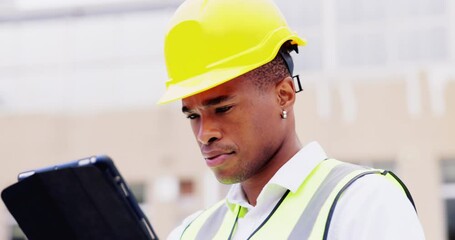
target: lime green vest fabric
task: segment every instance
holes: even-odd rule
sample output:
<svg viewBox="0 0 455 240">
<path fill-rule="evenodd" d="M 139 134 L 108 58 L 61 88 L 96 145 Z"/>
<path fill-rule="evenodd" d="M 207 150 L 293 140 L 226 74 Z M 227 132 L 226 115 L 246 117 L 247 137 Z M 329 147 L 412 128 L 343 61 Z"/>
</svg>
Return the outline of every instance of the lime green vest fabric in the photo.
<svg viewBox="0 0 455 240">
<path fill-rule="evenodd" d="M 248 239 L 304 239 L 317 240 L 326 239 L 330 225 L 330 220 L 335 209 L 338 200 L 343 192 L 356 180 L 368 174 L 378 174 L 393 182 L 402 189 L 412 203 L 412 198 L 405 186 L 393 173 L 387 171 L 376 169 L 372 169 L 338 161 L 333 159 L 327 159 L 319 164 L 309 175 L 295 193 L 287 191 L 263 223 L 252 233 Z M 230 239 L 235 232 L 237 224 L 237 219 L 245 214 L 245 209 L 238 205 L 233 209 L 229 209 L 224 199 L 203 212 L 186 228 L 180 239 L 195 239 L 199 240 L 212 239 Z"/>
</svg>

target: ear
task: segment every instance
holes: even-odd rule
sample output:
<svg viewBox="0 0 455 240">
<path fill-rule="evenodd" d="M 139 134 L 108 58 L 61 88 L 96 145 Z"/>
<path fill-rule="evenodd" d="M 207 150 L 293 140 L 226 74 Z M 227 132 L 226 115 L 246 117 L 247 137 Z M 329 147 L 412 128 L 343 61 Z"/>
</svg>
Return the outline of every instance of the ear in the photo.
<svg viewBox="0 0 455 240">
<path fill-rule="evenodd" d="M 293 106 L 295 101 L 295 87 L 293 81 L 291 77 L 287 77 L 282 80 L 276 84 L 275 89 L 277 98 L 279 105 L 283 108 L 287 108 Z"/>
</svg>

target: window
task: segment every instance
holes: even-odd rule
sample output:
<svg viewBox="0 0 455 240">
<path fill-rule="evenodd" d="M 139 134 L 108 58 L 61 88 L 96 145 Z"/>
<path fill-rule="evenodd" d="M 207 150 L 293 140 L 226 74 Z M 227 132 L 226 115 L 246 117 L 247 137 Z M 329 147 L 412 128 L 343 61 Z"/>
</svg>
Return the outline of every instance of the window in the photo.
<svg viewBox="0 0 455 240">
<path fill-rule="evenodd" d="M 179 195 L 182 197 L 189 197 L 193 196 L 194 192 L 194 184 L 193 180 L 189 179 L 180 179 L 179 184 Z"/>
<path fill-rule="evenodd" d="M 443 160 L 441 165 L 442 169 L 442 172 L 443 182 L 446 183 L 450 184 L 455 183 L 455 159 L 453 160 Z"/>
<path fill-rule="evenodd" d="M 189 177 L 183 177 L 179 179 L 178 188 L 179 188 L 178 197 L 178 204 L 180 208 L 180 213 L 184 215 L 187 215 L 195 211 L 194 207 L 198 205 L 197 197 L 195 194 L 195 183 L 193 179 Z"/>
<path fill-rule="evenodd" d="M 370 0 L 348 0 L 326 1 L 305 0 L 299 1 L 284 0 L 277 2 L 292 29 L 308 40 L 308 45 L 301 49 L 300 54 L 293 55 L 297 73 L 317 72 L 323 70 L 334 70 L 363 68 L 394 67 L 398 64 L 412 65 L 429 64 L 448 61 L 451 57 L 451 49 L 450 15 L 449 0 L 388 0 L 384 1 Z"/>
<path fill-rule="evenodd" d="M 441 163 L 442 178 L 443 186 L 443 198 L 445 202 L 446 217 L 447 235 L 447 240 L 455 240 L 455 159 L 442 160 Z"/>
<path fill-rule="evenodd" d="M 305 31 L 303 36 L 309 44 L 300 50 L 298 54 L 291 53 L 295 61 L 295 74 L 297 74 L 308 71 L 314 71 L 322 69 L 323 65 L 322 52 L 322 45 L 323 47 L 322 41 L 321 34 L 316 31 Z"/>
<path fill-rule="evenodd" d="M 337 20 L 340 22 L 351 23 L 360 22 L 371 21 L 384 20 L 386 11 L 386 6 L 385 1 L 369 0 L 337 0 L 336 2 L 337 16 Z"/>
<path fill-rule="evenodd" d="M 321 27 L 323 14 L 322 9 L 323 5 L 322 1 L 307 0 L 295 1 L 288 0 L 284 1 L 274 1 L 279 7 L 292 29 L 298 33 L 298 35 L 306 39 L 309 45 L 299 49 L 299 54 L 292 53 L 295 69 L 294 74 L 300 74 L 308 72 L 321 70 L 322 68 L 323 40 Z"/>
<path fill-rule="evenodd" d="M 386 42 L 385 35 L 376 29 L 377 30 L 369 32 L 365 31 L 359 31 L 339 33 L 339 40 L 337 45 L 338 49 L 338 55 L 339 65 L 348 67 L 351 66 L 380 65 L 385 65 L 387 59 Z"/>
<path fill-rule="evenodd" d="M 448 27 L 445 8 L 448 0 L 409 0 L 387 1 L 363 0 L 341 0 L 336 2 L 337 28 L 337 35 L 339 40 L 337 44 L 339 65 L 343 67 L 368 65 L 373 66 L 381 66 L 398 62 L 415 63 L 447 60 L 449 51 L 448 36 Z"/>
<path fill-rule="evenodd" d="M 439 25 L 423 27 L 417 29 L 405 29 L 396 35 L 397 53 L 397 60 L 403 62 L 409 62 L 416 61 L 414 62 L 431 61 L 440 61 L 448 59 L 449 47 L 447 42 L 448 36 L 448 32 L 446 28 Z"/>
<path fill-rule="evenodd" d="M 448 232 L 447 234 L 448 238 L 446 239 L 450 240 L 454 240 L 455 238 L 455 198 L 450 198 L 445 200 L 446 210 L 446 216 L 447 228 Z"/>
</svg>

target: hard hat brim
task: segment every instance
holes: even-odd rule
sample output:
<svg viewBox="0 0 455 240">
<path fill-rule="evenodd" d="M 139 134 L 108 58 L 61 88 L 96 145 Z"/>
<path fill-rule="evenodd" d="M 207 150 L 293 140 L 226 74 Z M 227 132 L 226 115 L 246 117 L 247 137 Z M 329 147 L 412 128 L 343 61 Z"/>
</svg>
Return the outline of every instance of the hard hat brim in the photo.
<svg viewBox="0 0 455 240">
<path fill-rule="evenodd" d="M 214 87 L 218 86 L 228 81 L 249 71 L 250 67 L 243 67 L 224 69 L 218 69 L 196 77 L 188 79 L 183 82 L 169 86 L 164 94 L 159 101 L 158 104 L 163 104 L 172 102 L 181 99 L 192 96 L 210 89 Z"/>
</svg>

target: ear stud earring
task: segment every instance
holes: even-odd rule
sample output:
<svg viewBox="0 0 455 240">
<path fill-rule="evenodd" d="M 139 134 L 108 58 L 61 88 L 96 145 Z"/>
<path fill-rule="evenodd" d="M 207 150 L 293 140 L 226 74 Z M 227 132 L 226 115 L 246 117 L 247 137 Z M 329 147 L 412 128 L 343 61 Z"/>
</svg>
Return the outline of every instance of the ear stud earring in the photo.
<svg viewBox="0 0 455 240">
<path fill-rule="evenodd" d="M 287 119 L 287 111 L 286 110 L 282 110 L 282 111 L 281 115 L 282 119 Z"/>
</svg>

